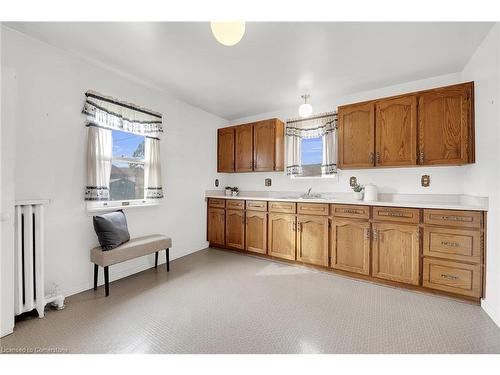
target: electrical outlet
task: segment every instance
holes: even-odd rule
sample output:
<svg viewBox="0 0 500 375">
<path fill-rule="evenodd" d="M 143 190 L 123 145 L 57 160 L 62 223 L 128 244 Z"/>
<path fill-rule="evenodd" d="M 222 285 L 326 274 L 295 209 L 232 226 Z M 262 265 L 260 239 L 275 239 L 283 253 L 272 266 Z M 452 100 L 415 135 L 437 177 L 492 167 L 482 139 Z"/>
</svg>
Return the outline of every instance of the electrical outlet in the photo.
<svg viewBox="0 0 500 375">
<path fill-rule="evenodd" d="M 430 176 L 428 175 L 422 175 L 421 180 L 421 186 L 424 187 L 429 187 L 430 185 Z"/>
<path fill-rule="evenodd" d="M 218 187 L 219 185 L 219 179 L 215 179 L 215 187 Z"/>
<path fill-rule="evenodd" d="M 270 187 L 272 183 L 271 178 L 266 178 L 265 181 L 265 185 L 266 187 Z"/>
<path fill-rule="evenodd" d="M 357 178 L 355 176 L 351 176 L 349 182 L 350 180 L 350 186 L 352 187 L 356 185 L 357 185 Z"/>
</svg>

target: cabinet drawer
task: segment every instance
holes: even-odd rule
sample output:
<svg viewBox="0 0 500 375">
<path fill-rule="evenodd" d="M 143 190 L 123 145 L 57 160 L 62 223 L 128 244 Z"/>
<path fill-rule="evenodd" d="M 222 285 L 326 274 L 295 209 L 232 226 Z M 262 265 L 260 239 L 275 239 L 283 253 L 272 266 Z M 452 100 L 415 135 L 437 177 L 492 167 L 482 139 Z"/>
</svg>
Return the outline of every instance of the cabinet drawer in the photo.
<svg viewBox="0 0 500 375">
<path fill-rule="evenodd" d="M 425 287 L 463 295 L 473 297 L 481 297 L 481 267 L 478 265 L 473 265 L 436 259 L 424 258 L 423 285 Z"/>
<path fill-rule="evenodd" d="M 247 210 L 258 211 L 267 211 L 267 202 L 265 201 L 246 201 L 246 208 Z"/>
<path fill-rule="evenodd" d="M 455 229 L 435 227 L 430 227 L 426 226 L 424 229 L 424 235 L 423 252 L 425 256 L 430 256 L 476 263 L 480 263 L 481 259 L 481 235 L 480 231 Z"/>
<path fill-rule="evenodd" d="M 218 208 L 225 208 L 225 199 L 223 199 L 209 198 L 209 207 Z"/>
<path fill-rule="evenodd" d="M 428 224 L 449 226 L 460 227 L 481 228 L 482 224 L 482 212 L 474 211 L 439 210 L 429 209 L 424 209 L 424 223 Z"/>
<path fill-rule="evenodd" d="M 271 212 L 286 213 L 296 213 L 296 203 L 294 202 L 275 202 L 271 201 L 273 202 L 268 202 L 269 211 Z"/>
<path fill-rule="evenodd" d="M 242 200 L 227 200 L 226 204 L 226 208 L 229 209 L 243 210 L 245 206 L 245 202 Z"/>
<path fill-rule="evenodd" d="M 347 205 L 331 204 L 331 215 L 333 216 L 349 218 L 358 218 L 369 219 L 370 213 L 370 206 Z"/>
<path fill-rule="evenodd" d="M 419 223 L 420 220 L 419 209 L 406 208 L 392 207 L 373 207 L 373 219 L 380 221 L 390 221 L 412 223 Z"/>
<path fill-rule="evenodd" d="M 318 203 L 298 203 L 297 206 L 297 212 L 298 214 L 302 214 L 321 215 L 328 216 L 329 212 L 329 209 L 328 204 Z"/>
</svg>

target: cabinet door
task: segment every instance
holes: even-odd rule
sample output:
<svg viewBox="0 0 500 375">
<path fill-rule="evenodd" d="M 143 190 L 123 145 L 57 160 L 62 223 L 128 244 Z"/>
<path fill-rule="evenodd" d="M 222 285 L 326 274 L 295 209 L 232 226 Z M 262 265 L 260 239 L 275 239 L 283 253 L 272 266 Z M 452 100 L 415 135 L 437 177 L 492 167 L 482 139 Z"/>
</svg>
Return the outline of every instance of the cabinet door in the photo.
<svg viewBox="0 0 500 375">
<path fill-rule="evenodd" d="M 267 250 L 267 212 L 251 211 L 246 211 L 246 220 L 245 218 L 246 226 L 245 230 L 246 246 L 246 250 L 249 251 L 264 254 L 266 254 Z"/>
<path fill-rule="evenodd" d="M 416 285 L 419 285 L 419 229 L 417 225 L 412 225 L 385 223 L 373 223 L 372 246 L 373 246 L 372 263 L 372 276 L 379 278 Z"/>
<path fill-rule="evenodd" d="M 374 103 L 361 104 L 339 107 L 338 113 L 339 123 L 339 162 L 340 168 L 346 169 L 353 168 L 368 168 L 374 166 L 374 149 L 375 145 L 374 134 Z"/>
<path fill-rule="evenodd" d="M 235 128 L 235 172 L 251 172 L 253 169 L 253 127 L 251 123 L 247 125 L 240 125 Z"/>
<path fill-rule="evenodd" d="M 340 219 L 334 218 L 332 223 L 331 236 L 331 268 L 368 275 L 370 270 L 369 257 L 370 259 L 370 224 L 368 221 Z"/>
<path fill-rule="evenodd" d="M 430 165 L 445 164 L 443 165 L 464 164 L 474 161 L 473 137 L 472 114 L 471 106 L 472 84 L 465 84 L 430 91 L 421 95 L 419 99 L 419 164 Z"/>
<path fill-rule="evenodd" d="M 275 120 L 265 120 L 253 124 L 254 142 L 254 171 L 273 171 L 275 167 Z"/>
<path fill-rule="evenodd" d="M 375 149 L 376 153 L 375 158 L 375 162 L 376 166 L 402 166 L 415 165 L 417 160 L 416 156 L 417 136 L 417 100 L 415 96 L 407 96 L 399 98 L 383 100 L 376 103 L 376 115 L 375 124 L 376 144 Z"/>
<path fill-rule="evenodd" d="M 322 216 L 302 215 L 297 217 L 297 260 L 306 263 L 323 266 L 328 266 L 328 217 Z"/>
<path fill-rule="evenodd" d="M 241 210 L 226 210 L 226 246 L 238 249 L 244 249 L 244 243 L 245 215 L 244 217 L 245 211 Z"/>
<path fill-rule="evenodd" d="M 269 213 L 268 224 L 268 254 L 272 256 L 291 260 L 295 260 L 296 236 L 296 222 L 295 215 L 291 214 Z"/>
<path fill-rule="evenodd" d="M 211 206 L 208 210 L 208 240 L 211 245 L 225 246 L 225 210 L 222 208 L 211 208 Z"/>
<path fill-rule="evenodd" d="M 218 168 L 218 172 L 234 172 L 234 159 L 235 139 L 235 135 L 234 127 L 218 129 L 218 157 L 217 162 Z"/>
</svg>

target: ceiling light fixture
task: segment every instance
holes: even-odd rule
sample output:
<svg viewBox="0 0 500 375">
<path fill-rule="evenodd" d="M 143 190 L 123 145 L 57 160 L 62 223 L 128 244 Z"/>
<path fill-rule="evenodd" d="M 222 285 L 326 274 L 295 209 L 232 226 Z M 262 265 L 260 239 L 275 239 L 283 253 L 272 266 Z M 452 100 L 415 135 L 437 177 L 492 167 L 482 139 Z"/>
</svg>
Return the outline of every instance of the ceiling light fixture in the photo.
<svg viewBox="0 0 500 375">
<path fill-rule="evenodd" d="M 304 103 L 300 105 L 299 110 L 299 116 L 303 118 L 309 117 L 312 113 L 313 110 L 311 104 L 307 103 L 307 101 L 310 97 L 310 95 L 309 94 L 305 94 L 300 97 L 303 99 L 304 99 Z"/>
<path fill-rule="evenodd" d="M 245 32 L 245 22 L 211 22 L 211 29 L 214 36 L 217 41 L 222 44 L 226 46 L 231 46 L 235 45 L 240 42 Z"/>
</svg>

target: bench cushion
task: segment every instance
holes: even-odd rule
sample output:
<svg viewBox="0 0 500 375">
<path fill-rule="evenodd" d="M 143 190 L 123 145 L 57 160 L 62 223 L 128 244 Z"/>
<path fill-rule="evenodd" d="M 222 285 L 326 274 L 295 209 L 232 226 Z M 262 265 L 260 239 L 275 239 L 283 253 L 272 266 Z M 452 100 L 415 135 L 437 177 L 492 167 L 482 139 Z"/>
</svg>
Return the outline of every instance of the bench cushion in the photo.
<svg viewBox="0 0 500 375">
<path fill-rule="evenodd" d="M 91 250 L 91 262 L 104 267 L 122 262 L 142 256 L 154 253 L 157 251 L 164 250 L 172 246 L 171 238 L 164 235 L 160 235 L 156 234 L 135 238 L 111 250 L 103 251 L 101 247 L 96 247 Z"/>
</svg>

